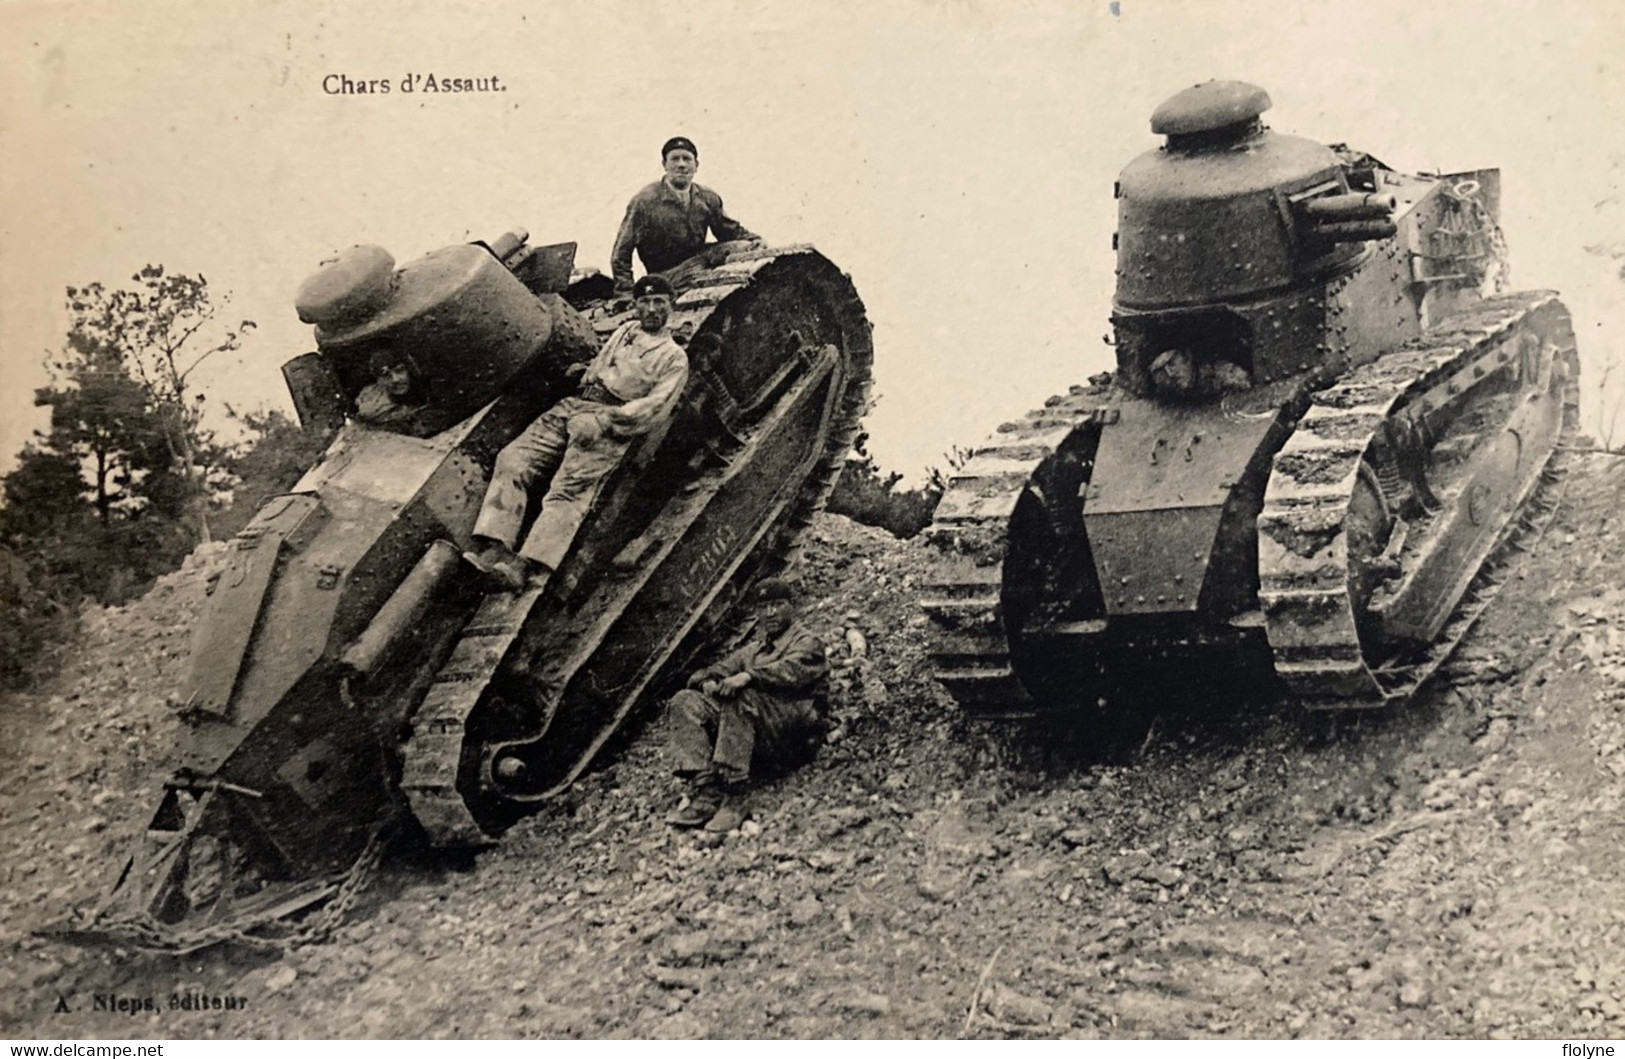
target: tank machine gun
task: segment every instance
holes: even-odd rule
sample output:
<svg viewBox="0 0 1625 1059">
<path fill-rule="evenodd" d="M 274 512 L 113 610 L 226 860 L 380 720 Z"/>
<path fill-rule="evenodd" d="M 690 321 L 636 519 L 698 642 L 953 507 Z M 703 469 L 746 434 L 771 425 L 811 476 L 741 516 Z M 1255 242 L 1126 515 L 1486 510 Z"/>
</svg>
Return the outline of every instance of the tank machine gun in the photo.
<svg viewBox="0 0 1625 1059">
<path fill-rule="evenodd" d="M 623 319 L 601 276 L 570 283 L 574 244 L 532 248 L 518 231 L 489 244 L 449 246 L 399 268 L 382 248 L 359 247 L 326 264 L 299 292 L 301 318 L 316 325 L 317 350 L 283 367 L 303 424 L 338 431 L 324 455 L 288 494 L 269 499 L 231 546 L 194 646 L 184 748 L 152 821 L 106 899 L 55 933 L 179 953 L 230 940 L 274 944 L 323 932 L 345 911 L 392 828 L 417 828 L 434 846 L 480 847 L 573 782 L 673 667 L 717 633 L 748 586 L 786 563 L 797 535 L 826 499 L 866 407 L 872 346 L 864 309 L 848 278 L 810 247 L 726 246 L 678 292 L 671 325 L 695 353 L 688 391 L 666 423 L 635 443 L 608 479 L 547 590 L 489 595 L 461 559 L 497 452 L 546 406 L 572 390 L 570 374 Z M 380 348 L 413 364 L 429 399 L 386 429 L 346 418 Z"/>
<path fill-rule="evenodd" d="M 1167 144 L 1134 159 L 1118 181 L 1117 284 L 1113 308 L 1117 369 L 1000 428 L 951 481 L 928 533 L 948 554 L 939 583 L 926 588 L 937 679 L 969 710 L 998 716 L 1058 712 L 1084 730 L 1114 726 L 1123 703 L 1184 673 L 1212 682 L 1271 677 L 1312 708 L 1376 707 L 1408 696 L 1435 670 L 1487 602 L 1494 578 L 1473 583 L 1511 535 L 1550 512 L 1539 491 L 1561 439 L 1574 428 L 1578 359 L 1567 311 L 1551 292 L 1505 293 L 1506 258 L 1497 223 L 1499 172 L 1491 170 L 1424 177 L 1395 172 L 1368 156 L 1269 131 L 1260 121 L 1271 100 L 1252 84 L 1212 81 L 1185 90 L 1158 106 L 1151 123 Z"/>
</svg>

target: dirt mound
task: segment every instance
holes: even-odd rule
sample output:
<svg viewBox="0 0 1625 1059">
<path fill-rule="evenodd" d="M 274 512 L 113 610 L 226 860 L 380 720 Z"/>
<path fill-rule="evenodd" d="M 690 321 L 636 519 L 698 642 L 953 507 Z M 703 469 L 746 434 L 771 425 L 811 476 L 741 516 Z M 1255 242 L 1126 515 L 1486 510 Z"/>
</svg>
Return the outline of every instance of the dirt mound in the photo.
<svg viewBox="0 0 1625 1059">
<path fill-rule="evenodd" d="M 1564 509 L 1440 679 L 1406 709 L 1385 717 L 1306 717 L 1274 703 L 1169 713 L 1117 764 L 1090 764 L 1012 731 L 966 723 L 929 678 L 915 590 L 934 562 L 930 550 L 827 515 L 811 528 L 799 566 L 834 663 L 832 740 L 812 764 L 757 791 L 748 825 L 725 840 L 671 832 L 661 820 L 676 791 L 662 764 L 657 720 L 554 810 L 520 823 L 497 848 L 461 865 L 400 849 L 337 938 L 278 957 L 219 951 L 181 960 L 77 950 L 27 936 L 27 931 L 89 899 L 118 865 L 116 846 L 146 822 L 178 730 L 166 698 L 177 691 L 211 553 L 125 609 L 87 613 L 84 650 L 51 687 L 4 702 L 1 1020 L 7 1032 L 39 1036 L 1329 1036 L 1616 1036 L 1621 1032 L 1625 870 L 1618 863 L 1625 793 L 1625 591 L 1612 584 L 1625 554 L 1625 460 L 1577 460 Z M 96 1012 L 94 994 L 155 998 L 156 1011 Z M 241 1010 L 169 1008 L 171 996 L 247 997 Z"/>
</svg>

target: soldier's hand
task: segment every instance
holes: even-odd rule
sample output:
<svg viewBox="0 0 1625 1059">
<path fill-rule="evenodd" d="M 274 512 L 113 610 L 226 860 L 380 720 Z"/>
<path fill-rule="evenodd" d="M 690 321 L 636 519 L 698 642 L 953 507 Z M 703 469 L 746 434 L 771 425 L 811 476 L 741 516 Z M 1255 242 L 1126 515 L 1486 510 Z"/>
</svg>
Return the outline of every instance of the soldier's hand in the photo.
<svg viewBox="0 0 1625 1059">
<path fill-rule="evenodd" d="M 701 670 L 691 674 L 684 686 L 689 689 L 702 689 L 705 684 L 709 682 L 709 678 L 705 671 Z"/>
<path fill-rule="evenodd" d="M 566 427 L 570 441 L 588 447 L 592 446 L 603 436 L 604 430 L 599 416 L 585 412 L 571 416 L 567 421 Z"/>
<path fill-rule="evenodd" d="M 732 696 L 749 683 L 749 673 L 739 673 L 725 679 L 719 683 L 719 691 L 726 696 Z"/>
<path fill-rule="evenodd" d="M 720 686 L 718 681 L 709 679 L 702 682 L 699 690 L 704 694 L 708 696 L 714 696 L 718 695 Z"/>
</svg>

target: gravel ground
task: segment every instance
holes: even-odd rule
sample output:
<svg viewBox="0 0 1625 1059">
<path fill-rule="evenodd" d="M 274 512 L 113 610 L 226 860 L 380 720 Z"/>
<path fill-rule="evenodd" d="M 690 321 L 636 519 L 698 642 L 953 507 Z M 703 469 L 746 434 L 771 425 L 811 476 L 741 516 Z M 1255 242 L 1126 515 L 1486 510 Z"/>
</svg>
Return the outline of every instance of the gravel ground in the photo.
<svg viewBox="0 0 1625 1059">
<path fill-rule="evenodd" d="M 1620 856 L 1625 770 L 1625 460 L 1579 458 L 1562 511 L 1440 678 L 1406 708 L 1384 716 L 1306 716 L 1286 704 L 1254 702 L 1167 713 L 1110 763 L 1089 762 L 1016 729 L 966 723 L 928 677 L 914 588 L 931 570 L 931 551 L 829 515 L 808 537 L 801 570 L 836 664 L 834 699 L 840 726 L 814 763 L 759 790 L 748 825 L 726 839 L 671 832 L 661 821 L 676 791 L 662 764 L 657 720 L 557 808 L 517 825 L 499 846 L 460 865 L 399 848 L 334 939 L 280 957 L 224 950 L 179 959 L 73 948 L 28 933 L 97 895 L 156 800 L 178 729 L 166 700 L 183 680 L 191 626 L 216 547 L 125 608 L 86 612 L 83 647 L 57 681 L 0 703 L 0 1033 L 37 1037 L 1455 1037 L 1618 1037 L 1625 1033 L 1625 871 Z M 241 1010 L 170 1010 L 169 995 L 247 998 Z M 155 1000 L 159 1011 L 94 1011 L 95 995 Z"/>
</svg>

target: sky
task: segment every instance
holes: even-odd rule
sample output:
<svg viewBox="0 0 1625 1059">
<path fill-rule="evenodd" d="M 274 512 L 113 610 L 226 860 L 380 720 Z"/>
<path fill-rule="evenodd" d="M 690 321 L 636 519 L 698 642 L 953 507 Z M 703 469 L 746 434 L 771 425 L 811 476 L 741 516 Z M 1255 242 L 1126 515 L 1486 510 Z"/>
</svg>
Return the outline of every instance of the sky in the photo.
<svg viewBox="0 0 1625 1059">
<path fill-rule="evenodd" d="M 288 407 L 278 365 L 314 345 L 292 310 L 296 286 L 333 249 L 377 242 L 403 262 L 439 247 L 524 226 L 536 242 L 578 241 L 578 263 L 603 267 L 627 198 L 659 174 L 659 144 L 680 132 L 700 145 L 700 181 L 722 193 L 730 213 L 773 243 L 811 243 L 851 275 L 874 324 L 877 405 L 866 422 L 876 458 L 913 479 L 1046 397 L 1108 366 L 1115 175 L 1138 153 L 1156 147 L 1148 116 L 1162 99 L 1202 79 L 1237 78 L 1265 86 L 1276 103 L 1265 119 L 1276 130 L 1364 148 L 1400 170 L 1453 171 L 1500 165 L 1514 285 L 1561 289 L 1575 316 L 1582 354 L 1587 425 L 1598 434 L 1625 391 L 1625 286 L 1618 273 L 1625 260 L 1625 10 L 1606 0 L 1363 0 L 1359 3 L 1215 0 L 868 0 L 857 2 L 558 0 L 506 3 L 250 0 L 0 3 L 0 468 L 41 422 L 31 398 L 67 328 L 63 289 L 96 281 L 117 286 L 148 262 L 206 276 L 225 317 L 257 321 L 240 351 L 208 361 L 196 374 L 212 405 Z M 398 91 L 403 76 L 498 77 L 506 91 L 432 96 Z M 390 95 L 326 94 L 329 74 L 392 82 Z"/>
</svg>

